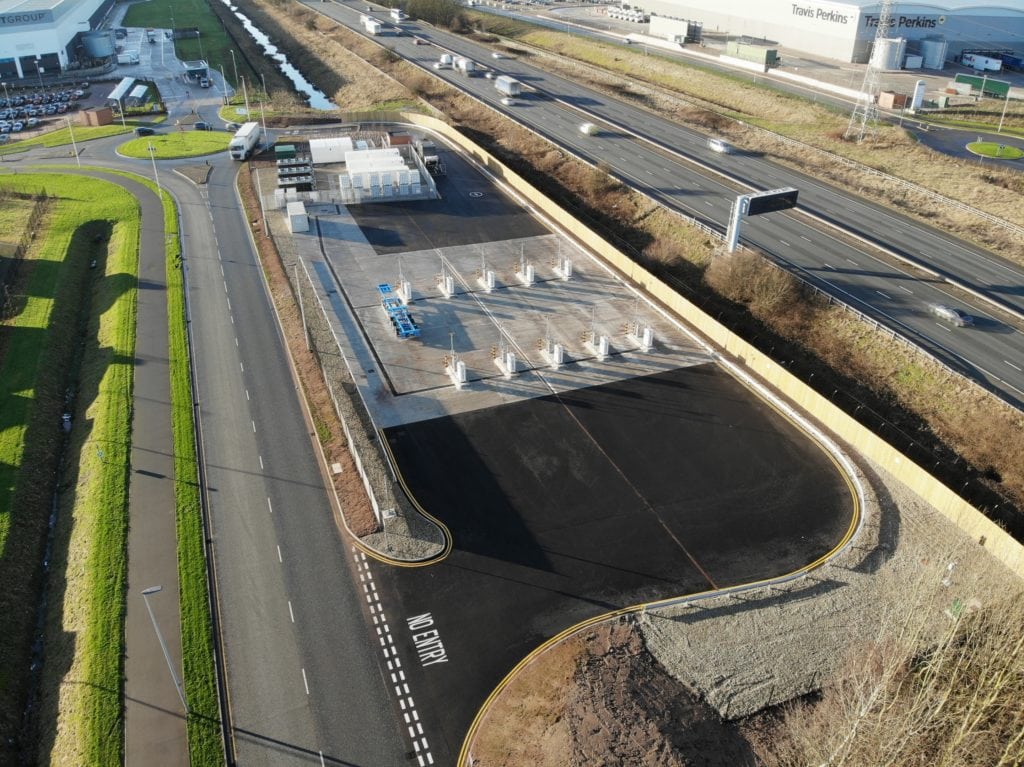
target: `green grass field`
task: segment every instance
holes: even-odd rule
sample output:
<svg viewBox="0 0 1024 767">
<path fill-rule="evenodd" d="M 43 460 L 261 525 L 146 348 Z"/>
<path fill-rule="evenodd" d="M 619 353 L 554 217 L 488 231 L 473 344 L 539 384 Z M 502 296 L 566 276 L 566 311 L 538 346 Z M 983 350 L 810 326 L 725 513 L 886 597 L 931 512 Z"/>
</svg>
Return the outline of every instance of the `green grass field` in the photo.
<svg viewBox="0 0 1024 767">
<path fill-rule="evenodd" d="M 70 405 L 75 420 L 63 466 L 60 504 L 52 570 L 45 672 L 62 696 L 57 752 L 66 753 L 68 763 L 102 765 L 121 763 L 123 740 L 123 628 L 126 565 L 127 487 L 133 371 L 137 265 L 140 219 L 134 199 L 118 187 L 99 180 L 48 173 L 0 176 L 0 186 L 21 191 L 45 190 L 54 200 L 44 236 L 37 239 L 21 309 L 8 323 L 10 337 L 0 368 L 0 410 L 4 413 L 0 444 L 0 461 L 7 474 L 0 483 L 0 519 L 4 528 L 0 561 L 0 587 L 5 599 L 33 599 L 33 591 L 25 587 L 26 574 L 38 567 L 38 537 L 44 533 L 49 504 L 20 504 L 28 482 L 39 482 L 34 457 L 42 446 L 53 453 L 65 386 L 76 393 Z M 5 617 L 15 615 L 32 629 L 33 613 L 17 603 L 4 605 Z M 12 641 L 25 636 L 24 626 L 9 626 Z M 65 674 L 78 684 L 61 688 Z M 74 636 L 70 647 L 58 637 Z M 42 514 L 42 526 L 29 516 Z M 56 705 L 52 699 L 44 699 L 43 706 Z M 89 269 L 94 258 L 99 269 Z"/>
<path fill-rule="evenodd" d="M 174 28 L 199 28 L 200 39 L 178 39 L 175 44 L 177 57 L 183 61 L 199 59 L 205 59 L 211 67 L 219 70 L 222 66 L 227 80 L 237 86 L 234 75 L 236 65 L 239 77 L 244 77 L 250 83 L 259 81 L 259 75 L 251 70 L 236 50 L 234 64 L 230 52 L 235 46 L 205 0 L 150 0 L 130 5 L 124 19 L 125 26 L 172 28 L 172 15 Z"/>
<path fill-rule="evenodd" d="M 992 141 L 982 141 L 980 142 L 972 142 L 966 145 L 967 150 L 975 154 L 992 158 L 1011 160 L 1015 160 L 1024 156 L 1024 152 L 1015 146 L 1005 145 Z"/>
<path fill-rule="evenodd" d="M 137 138 L 126 142 L 118 147 L 118 153 L 129 157 L 146 159 L 150 157 L 148 146 L 153 145 L 155 159 L 171 159 L 215 154 L 226 150 L 231 137 L 229 133 L 218 131 L 205 131 L 186 130 Z"/>
</svg>

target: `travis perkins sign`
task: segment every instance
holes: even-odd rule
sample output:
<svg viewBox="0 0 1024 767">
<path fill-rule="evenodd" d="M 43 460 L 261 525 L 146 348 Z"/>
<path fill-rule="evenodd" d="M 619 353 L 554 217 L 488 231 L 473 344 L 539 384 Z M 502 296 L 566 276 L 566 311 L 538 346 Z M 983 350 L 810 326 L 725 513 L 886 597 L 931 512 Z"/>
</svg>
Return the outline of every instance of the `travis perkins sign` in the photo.
<svg viewBox="0 0 1024 767">
<path fill-rule="evenodd" d="M 890 20 L 889 25 L 889 29 L 933 29 L 944 23 L 946 17 L 910 16 L 903 15 L 897 16 L 893 15 Z M 865 14 L 864 18 L 865 28 L 877 29 L 880 20 L 879 16 L 875 15 Z"/>
<path fill-rule="evenodd" d="M 29 25 L 50 22 L 54 19 L 51 10 L 29 12 L 0 14 L 0 28 L 7 28 L 22 25 Z"/>
</svg>

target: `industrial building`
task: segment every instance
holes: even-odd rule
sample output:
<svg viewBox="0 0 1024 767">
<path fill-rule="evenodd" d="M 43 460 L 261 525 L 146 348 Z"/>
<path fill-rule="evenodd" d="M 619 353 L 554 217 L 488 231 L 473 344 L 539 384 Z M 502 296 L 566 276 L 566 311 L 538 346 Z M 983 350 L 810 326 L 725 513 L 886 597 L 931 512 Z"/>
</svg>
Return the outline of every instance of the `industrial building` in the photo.
<svg viewBox="0 0 1024 767">
<path fill-rule="evenodd" d="M 719 34 L 758 41 L 770 46 L 788 48 L 845 62 L 866 63 L 870 58 L 877 31 L 881 4 L 864 0 L 833 2 L 817 0 L 635 0 L 628 5 L 651 16 L 651 34 L 682 42 L 688 26 L 656 23 L 656 17 L 686 20 L 692 25 L 701 25 L 704 35 Z M 898 2 L 894 4 L 890 30 L 886 37 L 903 41 L 903 55 L 922 55 L 925 68 L 941 68 L 942 61 L 956 61 L 964 50 L 1024 52 L 1024 5 L 1018 0 L 948 0 L 944 2 Z M 930 66 L 937 60 L 941 66 Z"/>
<path fill-rule="evenodd" d="M 26 78 L 39 78 L 84 66 L 93 60 L 110 57 L 114 52 L 114 42 L 111 32 L 94 31 L 114 4 L 114 0 L 0 0 L 0 79 L 8 83 Z"/>
</svg>

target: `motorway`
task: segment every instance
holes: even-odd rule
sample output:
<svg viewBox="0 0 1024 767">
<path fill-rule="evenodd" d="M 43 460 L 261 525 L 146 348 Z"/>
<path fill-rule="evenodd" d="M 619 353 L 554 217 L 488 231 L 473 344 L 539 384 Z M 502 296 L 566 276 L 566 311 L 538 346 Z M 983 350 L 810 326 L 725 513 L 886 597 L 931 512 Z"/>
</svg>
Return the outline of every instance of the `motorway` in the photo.
<svg viewBox="0 0 1024 767">
<path fill-rule="evenodd" d="M 408 35 L 380 38 L 397 52 L 592 163 L 603 161 L 618 178 L 664 204 L 724 232 L 733 200 L 739 192 L 793 186 L 800 190 L 799 210 L 854 234 L 866 244 L 850 244 L 799 213 L 774 214 L 746 220 L 741 241 L 764 252 L 798 272 L 805 279 L 929 351 L 943 362 L 996 392 L 1019 408 L 1024 405 L 1024 336 L 980 298 L 967 299 L 950 293 L 946 279 L 1024 316 L 1024 270 L 991 253 L 896 214 L 889 209 L 846 194 L 820 181 L 747 153 L 721 155 L 708 150 L 705 136 L 661 117 L 614 100 L 516 59 L 493 60 L 489 49 L 435 28 L 403 21 L 403 28 L 458 54 L 492 66 L 528 85 L 533 91 L 512 106 L 503 106 L 491 80 L 430 68 L 440 53 L 435 46 L 416 46 Z M 936 319 L 927 308 L 935 302 L 960 306 L 977 319 L 974 328 L 955 328 Z M 355 29 L 364 4 L 306 2 L 311 8 Z M 894 259 L 876 256 L 875 246 L 921 265 L 933 273 L 893 265 Z M 583 119 L 596 119 L 610 128 L 595 136 L 583 136 L 577 128 Z"/>
</svg>

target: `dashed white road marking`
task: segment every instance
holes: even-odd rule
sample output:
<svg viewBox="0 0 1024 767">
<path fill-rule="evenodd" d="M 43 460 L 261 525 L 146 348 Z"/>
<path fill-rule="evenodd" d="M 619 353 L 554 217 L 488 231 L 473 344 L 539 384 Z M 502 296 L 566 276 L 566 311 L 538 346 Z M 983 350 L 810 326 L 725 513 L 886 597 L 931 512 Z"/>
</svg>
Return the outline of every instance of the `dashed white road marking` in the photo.
<svg viewBox="0 0 1024 767">
<path fill-rule="evenodd" d="M 889 299 L 892 297 L 882 291 L 876 289 L 876 291 L 875 292 L 884 298 Z"/>
<path fill-rule="evenodd" d="M 288 600 L 288 606 L 290 617 L 292 623 L 295 623 L 294 613 L 293 611 L 292 604 L 290 600 Z"/>
<path fill-rule="evenodd" d="M 273 510 L 271 500 L 268 496 L 267 499 L 267 504 L 269 513 L 273 514 Z"/>
<path fill-rule="evenodd" d="M 785 247 L 791 247 L 790 243 L 780 239 L 780 243 Z"/>
<path fill-rule="evenodd" d="M 430 749 L 428 740 L 424 735 L 424 729 L 414 702 L 405 673 L 401 668 L 401 663 L 390 628 L 380 604 L 380 599 L 365 554 L 353 547 L 353 555 L 383 654 L 408 732 L 420 767 L 426 767 L 435 763 Z"/>
<path fill-rule="evenodd" d="M 250 401 L 250 395 L 248 390 L 246 388 L 245 393 L 247 401 Z"/>
<path fill-rule="evenodd" d="M 1011 362 L 1007 360 L 1004 360 L 1004 363 L 1008 365 L 1018 371 L 1022 371 L 1022 368 Z"/>
<path fill-rule="evenodd" d="M 307 677 L 306 673 L 304 668 L 302 668 L 302 675 L 305 691 L 308 697 L 309 693 L 309 689 Z"/>
<path fill-rule="evenodd" d="M 909 294 L 913 295 L 913 291 L 906 287 L 902 285 L 898 285 L 897 288 Z"/>
<path fill-rule="evenodd" d="M 261 470 L 263 470 L 265 468 L 263 460 L 261 454 L 259 457 L 259 461 Z"/>
<path fill-rule="evenodd" d="M 279 563 L 283 563 L 282 555 L 281 550 L 279 545 L 277 545 L 276 548 L 279 561 Z"/>
<path fill-rule="evenodd" d="M 256 426 L 254 420 L 251 421 L 252 425 L 252 429 L 255 434 L 256 432 Z"/>
</svg>

